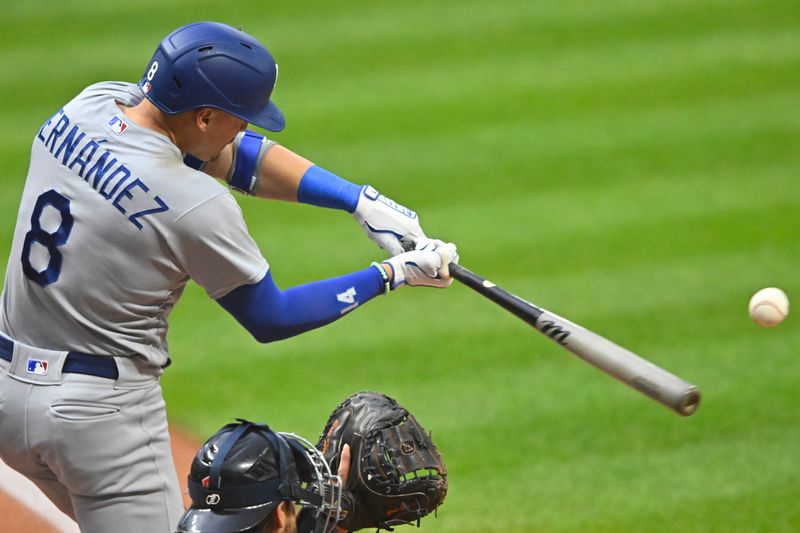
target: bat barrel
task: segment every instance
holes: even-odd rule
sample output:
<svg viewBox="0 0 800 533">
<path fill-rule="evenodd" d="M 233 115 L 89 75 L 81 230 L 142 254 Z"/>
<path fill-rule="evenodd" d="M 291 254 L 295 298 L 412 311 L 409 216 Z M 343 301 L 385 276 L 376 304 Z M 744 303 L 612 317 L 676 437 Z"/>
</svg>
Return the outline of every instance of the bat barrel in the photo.
<svg viewBox="0 0 800 533">
<path fill-rule="evenodd" d="M 565 347 L 577 356 L 643 394 L 655 400 L 683 416 L 690 416 L 698 409 L 701 396 L 698 388 L 664 369 L 601 336 L 546 310 L 541 309 L 537 329 Z"/>
<path fill-rule="evenodd" d="M 568 320 L 526 301 L 459 265 L 450 263 L 449 267 L 451 276 L 514 314 L 560 345 L 594 366 L 683 416 L 690 416 L 699 408 L 701 394 L 697 387 L 595 333 L 575 324 Z"/>
</svg>

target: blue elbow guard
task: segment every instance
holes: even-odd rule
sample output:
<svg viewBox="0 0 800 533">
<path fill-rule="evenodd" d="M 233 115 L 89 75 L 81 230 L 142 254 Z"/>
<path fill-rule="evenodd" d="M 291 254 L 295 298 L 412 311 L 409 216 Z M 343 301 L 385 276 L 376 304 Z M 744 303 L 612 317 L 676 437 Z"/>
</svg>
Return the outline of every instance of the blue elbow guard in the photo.
<svg viewBox="0 0 800 533">
<path fill-rule="evenodd" d="M 276 144 L 254 131 L 247 130 L 242 134 L 238 135 L 233 143 L 234 153 L 234 160 L 230 170 L 227 181 L 232 188 L 245 194 L 252 194 L 256 186 L 260 173 L 260 167 L 262 159 L 271 146 Z"/>
<path fill-rule="evenodd" d="M 322 207 L 344 210 L 351 213 L 355 211 L 361 191 L 363 187 L 352 183 L 316 165 L 309 168 L 303 176 L 298 187 L 297 197 L 299 202 Z"/>
</svg>

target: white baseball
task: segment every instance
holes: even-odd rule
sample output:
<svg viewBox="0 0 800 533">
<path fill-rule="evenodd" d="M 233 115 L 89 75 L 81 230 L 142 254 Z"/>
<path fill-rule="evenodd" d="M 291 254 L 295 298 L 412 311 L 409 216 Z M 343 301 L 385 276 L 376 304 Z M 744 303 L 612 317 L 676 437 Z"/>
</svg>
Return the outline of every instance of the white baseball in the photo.
<svg viewBox="0 0 800 533">
<path fill-rule="evenodd" d="M 783 321 L 789 313 L 789 301 L 787 296 L 780 288 L 770 287 L 761 290 L 755 293 L 750 300 L 749 305 L 749 314 L 752 320 L 761 327 L 774 327 Z"/>
</svg>

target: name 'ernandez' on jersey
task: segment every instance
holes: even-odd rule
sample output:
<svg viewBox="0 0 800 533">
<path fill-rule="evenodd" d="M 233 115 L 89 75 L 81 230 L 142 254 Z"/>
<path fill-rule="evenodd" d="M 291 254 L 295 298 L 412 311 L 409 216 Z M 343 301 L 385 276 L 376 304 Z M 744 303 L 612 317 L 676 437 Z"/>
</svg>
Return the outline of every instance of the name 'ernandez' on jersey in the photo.
<svg viewBox="0 0 800 533">
<path fill-rule="evenodd" d="M 157 195 L 149 193 L 150 189 L 140 178 L 133 176 L 125 164 L 105 150 L 95 160 L 95 156 L 105 141 L 88 137 L 76 124 L 64 135 L 71 121 L 62 108 L 54 116 L 47 120 L 38 133 L 36 139 L 42 142 L 52 155 L 71 171 L 80 177 L 105 199 L 112 202 L 112 205 L 140 230 L 144 227 L 139 219 L 151 215 L 169 210 L 169 206 Z M 146 208 L 130 213 L 125 204 L 129 206 L 133 203 Z M 89 166 L 93 159 L 95 164 Z"/>
</svg>

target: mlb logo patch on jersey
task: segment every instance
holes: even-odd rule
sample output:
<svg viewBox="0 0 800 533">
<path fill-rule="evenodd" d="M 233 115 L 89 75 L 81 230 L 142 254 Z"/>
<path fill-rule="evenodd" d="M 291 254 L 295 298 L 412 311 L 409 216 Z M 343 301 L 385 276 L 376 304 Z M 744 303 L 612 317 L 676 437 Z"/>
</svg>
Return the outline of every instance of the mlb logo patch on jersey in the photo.
<svg viewBox="0 0 800 533">
<path fill-rule="evenodd" d="M 128 127 L 127 123 L 123 119 L 117 115 L 113 115 L 109 120 L 107 124 L 118 136 L 124 133 Z"/>
<path fill-rule="evenodd" d="M 31 358 L 27 359 L 27 372 L 32 374 L 41 375 L 47 375 L 48 371 L 48 361 Z"/>
</svg>

